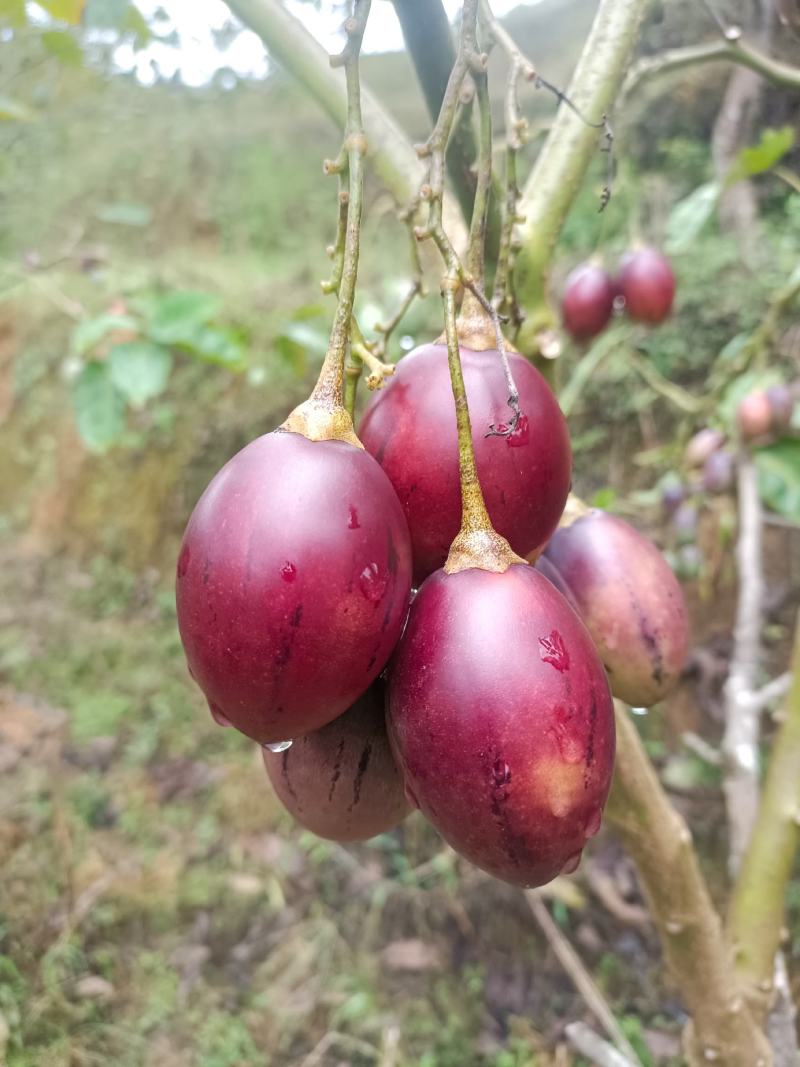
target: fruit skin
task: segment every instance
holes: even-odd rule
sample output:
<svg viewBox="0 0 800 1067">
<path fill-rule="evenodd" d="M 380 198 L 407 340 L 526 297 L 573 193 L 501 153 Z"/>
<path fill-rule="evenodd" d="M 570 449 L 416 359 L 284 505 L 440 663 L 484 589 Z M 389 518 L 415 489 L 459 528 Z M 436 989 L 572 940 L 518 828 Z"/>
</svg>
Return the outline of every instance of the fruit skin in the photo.
<svg viewBox="0 0 800 1067">
<path fill-rule="evenodd" d="M 262 752 L 265 769 L 276 794 L 293 817 L 303 826 L 320 837 L 343 842 L 364 840 L 390 830 L 400 823 L 411 810 L 405 795 L 403 782 L 392 755 L 385 727 L 385 683 L 379 678 L 348 710 L 318 731 L 305 735 L 282 753 Z"/>
<path fill-rule="evenodd" d="M 609 274 L 600 266 L 590 263 L 585 263 L 574 269 L 567 277 L 562 300 L 562 315 L 565 328 L 576 341 L 588 340 L 600 334 L 610 321 L 613 311 L 616 288 Z"/>
<path fill-rule="evenodd" d="M 714 494 L 720 494 L 728 492 L 733 487 L 735 479 L 735 458 L 732 452 L 724 450 L 715 452 L 708 456 L 703 467 L 703 473 L 702 486 L 708 492 Z"/>
<path fill-rule="evenodd" d="M 189 520 L 178 562 L 176 592 L 178 623 L 190 671 L 206 695 L 215 717 L 221 716 L 260 744 L 295 738 L 319 728 L 346 710 L 382 670 L 401 632 L 407 612 L 411 574 L 410 538 L 399 500 L 378 464 L 364 451 L 341 441 L 311 442 L 300 434 L 278 431 L 256 439 L 234 456 L 209 484 Z"/>
<path fill-rule="evenodd" d="M 511 436 L 485 436 L 490 425 L 509 421 L 508 391 L 499 355 L 495 350 L 477 351 L 461 347 L 461 356 L 471 417 L 477 468 L 492 523 L 519 555 L 526 556 L 542 547 L 556 526 L 564 506 L 571 481 L 571 450 L 566 423 L 556 400 L 540 373 L 522 356 L 509 352 L 509 361 L 519 392 L 523 417 Z M 408 520 L 413 546 L 415 586 L 444 564 L 452 541 L 460 529 L 461 507 L 456 422 L 445 345 L 424 345 L 405 357 L 386 386 L 372 398 L 358 430 L 363 443 L 383 467 L 396 490 Z"/>
<path fill-rule="evenodd" d="M 615 744 L 614 716 L 607 680 L 588 632 L 562 596 L 533 567 L 516 563 L 500 575 L 475 568 L 448 575 L 439 570 L 423 584 L 410 612 L 408 624 L 390 668 L 387 723 L 390 737 L 410 798 L 456 851 L 497 878 L 523 886 L 543 885 L 563 870 L 574 870 L 587 838 L 597 832 L 611 781 Z"/>
<path fill-rule="evenodd" d="M 725 434 L 714 428 L 706 427 L 697 432 L 689 441 L 684 452 L 684 462 L 689 468 L 701 467 L 706 463 L 710 456 L 718 451 L 725 443 Z"/>
<path fill-rule="evenodd" d="M 737 410 L 737 422 L 743 438 L 751 440 L 766 436 L 771 432 L 773 424 L 773 414 L 772 405 L 767 392 L 763 390 L 757 390 L 746 395 L 739 404 Z"/>
<path fill-rule="evenodd" d="M 766 392 L 770 406 L 771 416 L 771 423 L 773 431 L 780 434 L 790 427 L 794 409 L 794 398 L 791 389 L 785 385 L 778 385 L 767 388 Z"/>
<path fill-rule="evenodd" d="M 656 249 L 644 248 L 630 253 L 621 261 L 618 279 L 620 291 L 624 298 L 626 311 L 632 319 L 653 325 L 661 324 L 671 312 L 676 287 L 675 278 L 668 260 Z"/>
<path fill-rule="evenodd" d="M 556 568 L 594 641 L 607 670 L 613 695 L 634 706 L 650 706 L 663 698 L 678 682 L 688 648 L 688 623 L 682 592 L 676 577 L 655 545 L 622 519 L 594 509 L 554 535 L 545 552 L 545 558 Z"/>
</svg>

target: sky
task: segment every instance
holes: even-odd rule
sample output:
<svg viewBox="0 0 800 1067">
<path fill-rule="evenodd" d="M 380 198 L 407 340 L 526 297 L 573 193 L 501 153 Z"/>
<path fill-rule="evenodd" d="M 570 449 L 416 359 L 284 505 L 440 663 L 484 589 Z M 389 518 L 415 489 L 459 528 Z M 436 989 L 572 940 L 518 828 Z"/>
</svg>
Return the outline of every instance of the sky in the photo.
<svg viewBox="0 0 800 1067">
<path fill-rule="evenodd" d="M 176 31 L 181 41 L 178 49 L 156 41 L 138 54 L 129 46 L 120 46 L 115 56 L 118 66 L 127 71 L 135 71 L 141 81 L 148 83 L 154 81 L 153 63 L 157 64 L 162 76 L 171 77 L 178 71 L 182 81 L 191 86 L 204 85 L 217 71 L 226 68 L 241 76 L 263 77 L 269 68 L 266 52 L 259 38 L 250 31 L 241 31 L 223 52 L 216 45 L 212 31 L 222 27 L 231 20 L 230 10 L 222 0 L 138 0 L 138 7 L 149 17 L 160 7 L 169 19 L 158 24 L 160 35 Z M 402 37 L 392 4 L 384 0 L 373 3 L 364 41 L 364 49 L 370 52 L 393 51 L 403 48 Z M 302 17 L 313 34 L 331 52 L 341 47 L 341 12 L 315 11 L 311 5 L 295 0 L 286 0 L 288 8 Z M 493 11 L 501 16 L 516 6 L 527 6 L 538 0 L 493 0 Z M 444 0 L 444 5 L 452 18 L 460 7 L 460 0 Z"/>
</svg>

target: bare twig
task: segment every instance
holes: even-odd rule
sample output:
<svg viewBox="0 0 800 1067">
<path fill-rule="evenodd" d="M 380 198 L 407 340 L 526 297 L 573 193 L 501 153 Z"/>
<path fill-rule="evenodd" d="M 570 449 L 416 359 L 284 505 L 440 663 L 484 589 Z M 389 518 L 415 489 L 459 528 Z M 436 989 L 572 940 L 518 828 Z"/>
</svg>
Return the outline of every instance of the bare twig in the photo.
<svg viewBox="0 0 800 1067">
<path fill-rule="evenodd" d="M 624 1062 L 641 1067 L 641 1063 L 635 1051 L 621 1029 L 617 1020 L 599 988 L 583 964 L 580 958 L 553 919 L 537 891 L 528 889 L 525 895 L 535 919 L 560 963 L 585 1001 L 589 1009 L 624 1056 Z"/>
</svg>

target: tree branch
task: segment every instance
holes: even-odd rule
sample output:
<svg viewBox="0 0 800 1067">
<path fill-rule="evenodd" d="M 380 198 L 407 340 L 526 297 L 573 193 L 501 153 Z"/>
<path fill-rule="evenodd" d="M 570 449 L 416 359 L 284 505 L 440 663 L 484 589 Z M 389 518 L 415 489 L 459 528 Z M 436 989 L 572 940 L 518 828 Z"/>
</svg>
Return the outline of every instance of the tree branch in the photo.
<svg viewBox="0 0 800 1067">
<path fill-rule="evenodd" d="M 347 118 L 347 99 L 344 79 L 340 72 L 330 68 L 327 54 L 300 22 L 286 10 L 280 0 L 227 0 L 231 11 L 261 38 L 273 59 L 302 83 L 305 88 L 340 129 L 344 126 Z M 394 120 L 368 90 L 362 88 L 362 102 L 365 129 L 368 141 L 368 157 L 379 178 L 400 206 L 405 208 L 415 197 L 423 176 L 423 171 L 412 144 Z"/>
<path fill-rule="evenodd" d="M 776 86 L 790 90 L 800 90 L 800 69 L 766 55 L 741 38 L 737 40 L 718 40 L 691 46 L 667 50 L 661 53 L 643 58 L 631 66 L 620 94 L 621 103 L 627 101 L 643 82 L 699 64 L 724 60 L 747 67 L 759 74 Z"/>
<path fill-rule="evenodd" d="M 785 911 L 785 891 L 792 869 L 800 832 L 800 658 L 800 616 L 798 616 L 792 665 L 793 681 L 785 706 L 785 717 L 774 743 L 756 823 L 744 856 L 732 899 L 728 924 L 735 951 L 736 968 L 749 993 L 764 1011 L 768 1007 L 772 990 L 774 959 L 779 946 Z"/>
<path fill-rule="evenodd" d="M 582 121 L 570 108 L 561 106 L 525 187 L 518 207 L 525 220 L 521 228 L 522 247 L 517 260 L 518 292 L 528 316 L 519 333 L 518 345 L 527 355 L 538 351 L 537 335 L 552 328 L 557 321 L 546 296 L 547 274 L 556 242 L 597 147 L 601 132 Z M 568 91 L 569 100 L 592 122 L 597 123 L 609 112 L 622 82 L 625 70 L 637 38 L 640 20 L 648 0 L 602 0 Z"/>
<path fill-rule="evenodd" d="M 733 960 L 722 931 L 722 925 L 701 872 L 688 827 L 668 799 L 624 705 L 616 701 L 617 759 L 615 779 L 607 810 L 607 820 L 615 827 L 635 864 L 660 937 L 666 961 L 677 982 L 692 1020 L 685 1037 L 687 1059 L 694 1067 L 715 1062 L 730 1067 L 766 1067 L 771 1061 L 769 1045 L 754 1021 L 734 973 Z"/>
<path fill-rule="evenodd" d="M 744 445 L 740 451 L 737 468 L 739 528 L 736 550 L 739 587 L 733 649 L 729 671 L 724 690 L 725 702 L 725 728 L 722 746 L 725 767 L 724 786 L 729 829 L 730 870 L 733 875 L 737 873 L 755 822 L 759 801 L 759 740 L 760 712 L 752 697 L 756 689 L 760 655 L 763 594 L 762 553 L 762 513 L 755 462 L 748 448 Z"/>
</svg>

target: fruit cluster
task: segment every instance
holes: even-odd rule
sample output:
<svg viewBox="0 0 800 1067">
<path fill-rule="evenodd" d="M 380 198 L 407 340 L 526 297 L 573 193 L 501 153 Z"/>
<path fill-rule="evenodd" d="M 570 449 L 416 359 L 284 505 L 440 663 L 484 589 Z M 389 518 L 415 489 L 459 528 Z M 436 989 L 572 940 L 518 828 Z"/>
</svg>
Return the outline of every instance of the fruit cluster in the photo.
<svg viewBox="0 0 800 1067">
<path fill-rule="evenodd" d="M 479 487 L 466 480 L 444 342 L 425 345 L 407 356 L 364 412 L 358 438 L 340 422 L 318 433 L 319 389 L 281 428 L 250 443 L 215 476 L 191 515 L 176 569 L 178 621 L 190 671 L 205 694 L 216 722 L 234 726 L 262 745 L 265 768 L 278 796 L 299 822 L 322 837 L 357 840 L 391 829 L 416 806 L 458 852 L 497 877 L 518 885 L 539 885 L 577 866 L 585 842 L 597 832 L 611 781 L 615 746 L 612 693 L 635 705 L 652 704 L 665 694 L 679 675 L 686 648 L 686 623 L 679 585 L 655 547 L 622 520 L 568 501 L 572 467 L 568 426 L 540 372 L 515 352 L 508 355 L 519 394 L 519 411 L 509 420 L 508 387 L 499 352 L 461 323 L 459 338 Z"/>
<path fill-rule="evenodd" d="M 607 326 L 615 309 L 626 312 L 632 320 L 653 326 L 662 323 L 671 312 L 675 291 L 675 278 L 668 260 L 657 249 L 641 248 L 626 255 L 620 263 L 618 274 L 614 278 L 600 265 L 590 261 L 575 268 L 567 277 L 562 300 L 562 315 L 565 328 L 576 342 L 586 342 L 599 335 Z"/>
</svg>

